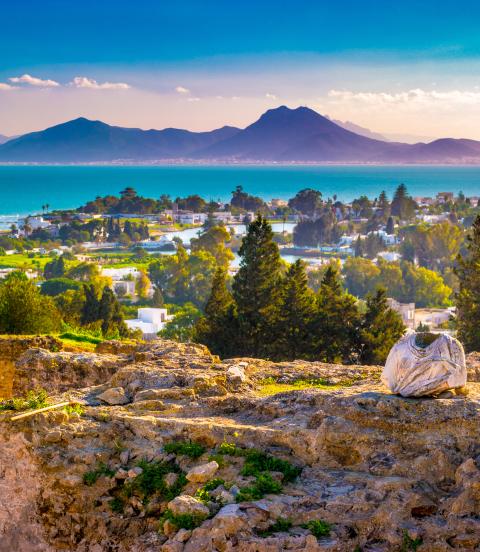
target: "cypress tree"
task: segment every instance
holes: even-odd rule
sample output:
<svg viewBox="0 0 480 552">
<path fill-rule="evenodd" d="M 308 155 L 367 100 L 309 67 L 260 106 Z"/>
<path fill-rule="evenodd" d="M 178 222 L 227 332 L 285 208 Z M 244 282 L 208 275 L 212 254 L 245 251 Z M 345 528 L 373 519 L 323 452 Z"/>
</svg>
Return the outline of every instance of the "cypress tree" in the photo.
<svg viewBox="0 0 480 552">
<path fill-rule="evenodd" d="M 463 344 L 467 352 L 474 351 L 480 351 L 480 215 L 477 215 L 467 239 L 467 254 L 464 256 L 459 255 L 457 266 L 455 270 L 459 282 L 458 291 L 456 295 L 457 319 L 457 327 L 458 337 Z"/>
<path fill-rule="evenodd" d="M 325 272 L 317 298 L 317 306 L 314 320 L 312 324 L 313 358 L 329 362 L 350 362 L 353 358 L 360 322 L 360 317 L 356 300 L 353 296 L 345 292 L 342 288 L 338 271 L 335 267 L 329 266 Z"/>
<path fill-rule="evenodd" d="M 211 292 L 205 307 L 205 316 L 198 321 L 195 328 L 195 340 L 208 346 L 212 352 L 222 357 L 228 356 L 230 354 L 235 354 L 235 320 L 233 298 L 227 287 L 227 273 L 223 268 L 218 268 L 213 279 Z"/>
<path fill-rule="evenodd" d="M 394 344 L 404 333 L 405 327 L 399 314 L 388 307 L 385 288 L 378 288 L 374 294 L 368 294 L 366 300 L 367 308 L 362 320 L 359 336 L 359 358 L 361 363 L 366 364 L 383 364 L 385 361 L 391 348 Z"/>
<path fill-rule="evenodd" d="M 99 318 L 102 322 L 101 326 L 103 337 L 114 335 L 117 333 L 122 336 L 128 334 L 123 318 L 120 305 L 113 292 L 108 286 L 105 286 L 99 303 L 98 310 Z"/>
<path fill-rule="evenodd" d="M 298 358 L 307 358 L 311 350 L 311 335 L 310 330 L 315 311 L 315 296 L 313 292 L 308 286 L 308 280 L 305 268 L 305 263 L 298 259 L 289 269 L 280 287 L 278 311 L 275 326 L 275 338 L 273 342 L 273 357 L 283 360 L 294 360 Z"/>
<path fill-rule="evenodd" d="M 81 325 L 86 325 L 93 322 L 99 320 L 99 303 L 94 285 L 92 284 L 89 285 L 85 284 L 84 287 L 85 300 L 82 307 L 81 316 Z"/>
<path fill-rule="evenodd" d="M 238 341 L 242 354 L 257 357 L 267 356 L 270 351 L 272 327 L 276 317 L 277 301 L 281 271 L 281 262 L 278 247 L 273 240 L 273 231 L 266 219 L 259 215 L 257 219 L 249 225 L 247 234 L 243 240 L 239 253 L 241 260 L 240 267 L 234 279 L 233 286 L 233 296 L 237 307 L 238 325 Z"/>
<path fill-rule="evenodd" d="M 387 221 L 386 228 L 386 233 L 390 235 L 394 233 L 394 221 L 392 216 L 390 216 Z"/>
</svg>

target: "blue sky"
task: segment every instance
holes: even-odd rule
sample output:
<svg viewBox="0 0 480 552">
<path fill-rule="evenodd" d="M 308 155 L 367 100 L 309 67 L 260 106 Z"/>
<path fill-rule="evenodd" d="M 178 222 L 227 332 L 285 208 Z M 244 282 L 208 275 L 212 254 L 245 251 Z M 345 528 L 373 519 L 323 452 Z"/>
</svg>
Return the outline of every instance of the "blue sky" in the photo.
<svg viewBox="0 0 480 552">
<path fill-rule="evenodd" d="M 452 135 L 480 138 L 477 122 L 480 110 L 480 32 L 480 3 L 467 0 L 405 1 L 396 3 L 381 1 L 221 1 L 70 0 L 3 0 L 0 23 L 0 133 L 12 134 L 40 128 L 81 115 L 121 125 L 148 127 L 178 126 L 201 130 L 227 123 L 245 126 L 268 108 L 281 104 L 308 105 L 333 117 L 356 122 L 380 132 L 426 136 Z"/>
</svg>

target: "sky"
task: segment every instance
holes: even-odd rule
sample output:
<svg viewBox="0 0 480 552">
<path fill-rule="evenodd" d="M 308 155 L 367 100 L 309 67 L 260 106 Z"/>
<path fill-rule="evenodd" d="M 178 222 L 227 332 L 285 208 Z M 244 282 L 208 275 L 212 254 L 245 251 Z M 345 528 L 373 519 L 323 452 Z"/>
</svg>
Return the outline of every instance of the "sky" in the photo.
<svg viewBox="0 0 480 552">
<path fill-rule="evenodd" d="M 406 0 L 394 3 L 383 0 L 241 0 L 134 0 L 0 0 L 0 134 L 15 135 L 44 128 L 81 116 L 123 126 L 150 128 L 178 127 L 205 131 L 228 124 L 243 127 L 257 119 L 265 110 L 281 105 L 306 105 L 334 119 L 352 122 L 388 136 L 412 141 L 447 136 L 480 139 L 480 2 L 467 0 Z"/>
</svg>

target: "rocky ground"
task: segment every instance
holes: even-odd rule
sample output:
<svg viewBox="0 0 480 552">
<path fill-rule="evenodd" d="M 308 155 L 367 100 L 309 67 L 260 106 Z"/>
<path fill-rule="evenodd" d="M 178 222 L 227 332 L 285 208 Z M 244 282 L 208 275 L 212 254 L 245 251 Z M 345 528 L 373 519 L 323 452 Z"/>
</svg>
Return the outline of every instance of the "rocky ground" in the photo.
<svg viewBox="0 0 480 552">
<path fill-rule="evenodd" d="M 202 346 L 160 341 L 150 345 L 123 348 L 118 343 L 104 344 L 98 354 L 30 349 L 17 360 L 18 377 L 14 388 L 23 392 L 35 384 L 49 389 L 51 403 L 68 399 L 80 405 L 38 414 L 12 422 L 13 411 L 0 412 L 0 551 L 36 552 L 273 551 L 289 550 L 326 551 L 420 551 L 480 550 L 480 407 L 479 358 L 470 357 L 468 395 L 445 394 L 436 399 L 405 399 L 389 394 L 379 381 L 381 368 L 298 362 L 274 363 L 252 359 L 234 359 L 222 362 Z"/>
</svg>

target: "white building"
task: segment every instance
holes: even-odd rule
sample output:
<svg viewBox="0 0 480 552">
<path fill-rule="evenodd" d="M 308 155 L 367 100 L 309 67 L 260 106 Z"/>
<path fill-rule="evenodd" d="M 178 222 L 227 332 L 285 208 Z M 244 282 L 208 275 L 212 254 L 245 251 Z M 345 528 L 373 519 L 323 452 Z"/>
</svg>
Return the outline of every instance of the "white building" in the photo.
<svg viewBox="0 0 480 552">
<path fill-rule="evenodd" d="M 167 309 L 155 308 L 139 308 L 138 311 L 137 319 L 124 320 L 129 329 L 135 330 L 139 329 L 142 333 L 144 339 L 155 339 L 159 331 L 163 330 L 167 322 L 173 319 L 174 317 L 168 314 Z"/>
<path fill-rule="evenodd" d="M 406 327 L 411 329 L 415 329 L 415 303 L 401 303 L 392 298 L 387 298 L 387 303 L 390 308 L 395 311 L 399 313 Z"/>
<path fill-rule="evenodd" d="M 136 267 L 132 266 L 131 267 L 111 268 L 102 268 L 102 276 L 110 277 L 112 280 L 117 281 L 129 278 L 137 279 L 139 275 L 139 271 Z"/>
<path fill-rule="evenodd" d="M 386 261 L 391 262 L 395 262 L 399 261 L 402 257 L 400 253 L 392 251 L 383 251 L 378 253 L 377 258 L 381 257 L 382 258 Z"/>
</svg>

